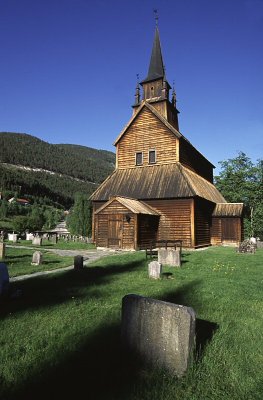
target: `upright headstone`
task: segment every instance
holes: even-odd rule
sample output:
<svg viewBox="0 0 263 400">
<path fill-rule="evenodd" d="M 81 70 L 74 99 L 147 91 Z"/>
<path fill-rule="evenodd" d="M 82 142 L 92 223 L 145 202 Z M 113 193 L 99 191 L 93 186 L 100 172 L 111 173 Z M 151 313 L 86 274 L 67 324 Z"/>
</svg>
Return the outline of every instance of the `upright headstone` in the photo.
<svg viewBox="0 0 263 400">
<path fill-rule="evenodd" d="M 0 297 L 1 295 L 5 295 L 8 293 L 9 287 L 9 276 L 7 266 L 5 263 L 0 262 Z"/>
<path fill-rule="evenodd" d="M 74 268 L 75 270 L 79 270 L 83 268 L 83 256 L 77 255 L 79 256 L 75 256 L 74 259 Z"/>
<path fill-rule="evenodd" d="M 34 236 L 32 233 L 26 233 L 26 240 L 28 240 L 26 241 L 33 240 Z"/>
<path fill-rule="evenodd" d="M 180 249 L 166 248 L 168 249 L 163 248 L 159 248 L 161 249 L 158 249 L 158 262 L 164 265 L 174 266 L 179 267 L 181 266 L 181 253 Z"/>
<path fill-rule="evenodd" d="M 122 300 L 122 314 L 121 331 L 122 343 L 124 347 L 135 355 L 140 357 L 142 361 L 149 365 L 163 367 L 167 369 L 172 373 L 179 377 L 185 373 L 192 359 L 192 355 L 195 344 L 195 313 L 192 308 L 148 298 L 132 294 L 125 296 Z"/>
<path fill-rule="evenodd" d="M 32 243 L 34 245 L 36 245 L 41 246 L 42 244 L 42 238 L 38 236 L 37 236 L 33 238 Z"/>
<path fill-rule="evenodd" d="M 148 272 L 149 278 L 158 279 L 159 279 L 162 272 L 162 264 L 157 261 L 153 261 L 148 264 Z"/>
<path fill-rule="evenodd" d="M 0 243 L 0 260 L 3 260 L 5 257 L 5 244 L 1 242 Z"/>
<path fill-rule="evenodd" d="M 35 253 L 34 251 L 32 258 L 32 263 L 30 264 L 34 265 L 38 265 L 42 264 L 43 260 L 43 256 L 41 252 L 40 251 L 36 251 Z"/>
</svg>

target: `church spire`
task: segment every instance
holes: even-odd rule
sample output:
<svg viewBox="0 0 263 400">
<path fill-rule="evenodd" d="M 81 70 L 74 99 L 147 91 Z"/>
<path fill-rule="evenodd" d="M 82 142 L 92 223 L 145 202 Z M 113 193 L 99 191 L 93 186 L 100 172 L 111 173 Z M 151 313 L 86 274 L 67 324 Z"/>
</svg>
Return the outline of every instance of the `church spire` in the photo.
<svg viewBox="0 0 263 400">
<path fill-rule="evenodd" d="M 152 50 L 150 63 L 147 77 L 140 83 L 144 83 L 158 79 L 163 78 L 165 74 L 164 71 L 164 67 L 161 48 L 159 32 L 158 26 L 156 24 L 155 32 L 154 41 Z"/>
</svg>

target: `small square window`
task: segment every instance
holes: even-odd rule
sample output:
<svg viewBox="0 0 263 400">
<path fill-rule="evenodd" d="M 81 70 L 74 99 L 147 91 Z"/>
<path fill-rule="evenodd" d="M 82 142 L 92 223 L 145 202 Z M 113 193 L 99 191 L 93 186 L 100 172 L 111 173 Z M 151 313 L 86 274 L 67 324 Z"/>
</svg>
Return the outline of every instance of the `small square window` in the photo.
<svg viewBox="0 0 263 400">
<path fill-rule="evenodd" d="M 136 155 L 135 159 L 136 165 L 142 165 L 143 163 L 143 153 L 141 152 L 137 152 Z"/>
<path fill-rule="evenodd" d="M 149 153 L 149 164 L 152 164 L 156 163 L 156 151 L 154 150 L 150 150 Z"/>
</svg>

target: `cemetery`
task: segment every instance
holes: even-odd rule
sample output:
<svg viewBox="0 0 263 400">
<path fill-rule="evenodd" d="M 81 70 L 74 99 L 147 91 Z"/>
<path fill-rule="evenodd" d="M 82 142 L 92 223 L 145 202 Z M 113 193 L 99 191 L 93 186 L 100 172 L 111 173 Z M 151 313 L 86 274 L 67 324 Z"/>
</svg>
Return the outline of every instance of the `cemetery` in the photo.
<svg viewBox="0 0 263 400">
<path fill-rule="evenodd" d="M 0 355 L 6 360 L 1 372 L 5 382 L 1 387 L 1 397 L 18 399 L 32 396 L 42 399 L 53 396 L 67 398 L 81 395 L 88 385 L 90 398 L 133 399 L 163 398 L 164 390 L 168 398 L 183 399 L 220 397 L 222 390 L 227 394 L 225 398 L 257 398 L 262 377 L 259 331 L 261 325 L 262 305 L 260 292 L 262 272 L 263 249 L 257 248 L 255 253 L 239 253 L 232 247 L 213 247 L 198 251 L 181 250 L 181 267 L 158 263 L 158 256 L 145 258 L 145 250 L 134 252 L 120 252 L 83 266 L 81 256 L 70 260 L 74 267 L 70 270 L 10 283 L 11 293 L 21 293 L 10 298 L 2 297 L 0 310 L 1 340 Z M 41 257 L 38 250 L 6 247 L 6 265 L 24 258 L 30 269 L 33 255 L 38 262 Z M 42 249 L 42 263 L 33 267 L 42 269 L 49 254 Z M 150 263 L 156 263 L 153 275 L 159 272 L 159 276 L 149 276 Z M 166 279 L 165 274 L 169 274 L 173 279 Z M 207 385 L 208 376 L 212 385 Z M 248 371 L 244 376 L 244 368 Z"/>
</svg>

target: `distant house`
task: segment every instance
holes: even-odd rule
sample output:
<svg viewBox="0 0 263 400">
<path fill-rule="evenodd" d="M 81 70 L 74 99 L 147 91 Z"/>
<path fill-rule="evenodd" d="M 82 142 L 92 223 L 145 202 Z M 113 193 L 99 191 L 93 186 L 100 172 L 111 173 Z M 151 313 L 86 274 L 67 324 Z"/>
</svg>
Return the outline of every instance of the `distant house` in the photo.
<svg viewBox="0 0 263 400">
<path fill-rule="evenodd" d="M 141 83 L 143 94 L 141 99 L 139 83 L 137 85 L 133 110 L 133 116 L 115 141 L 116 151 L 116 169 L 97 189 L 91 197 L 93 205 L 93 239 L 97 246 L 132 249 L 144 248 L 149 241 L 162 240 L 182 240 L 183 247 L 194 248 L 205 246 L 240 242 L 243 237 L 243 225 L 242 220 L 243 204 L 228 203 L 213 184 L 213 166 L 188 140 L 179 130 L 177 103 L 174 88 L 170 101 L 169 94 L 171 87 L 166 78 L 160 43 L 158 26 L 155 35 L 148 75 Z"/>
<path fill-rule="evenodd" d="M 13 203 L 17 203 L 17 204 L 25 206 L 30 205 L 30 201 L 26 199 L 24 199 L 12 197 L 12 198 L 7 201 L 11 204 Z"/>
</svg>

